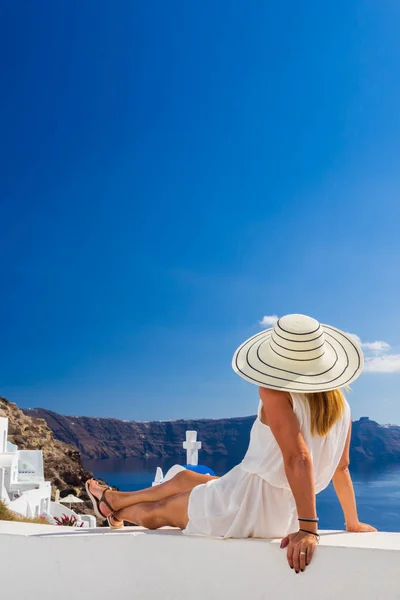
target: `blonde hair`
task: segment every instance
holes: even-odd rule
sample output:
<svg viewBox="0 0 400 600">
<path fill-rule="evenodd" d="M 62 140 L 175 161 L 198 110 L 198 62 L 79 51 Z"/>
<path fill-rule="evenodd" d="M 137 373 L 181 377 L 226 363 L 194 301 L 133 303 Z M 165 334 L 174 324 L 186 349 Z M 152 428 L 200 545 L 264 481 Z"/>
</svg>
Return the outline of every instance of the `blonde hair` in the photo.
<svg viewBox="0 0 400 600">
<path fill-rule="evenodd" d="M 311 433 L 321 436 L 325 436 L 337 421 L 342 417 L 345 404 L 345 400 L 343 392 L 339 389 L 329 391 L 312 393 L 306 394 L 310 408 L 311 424 Z"/>
</svg>

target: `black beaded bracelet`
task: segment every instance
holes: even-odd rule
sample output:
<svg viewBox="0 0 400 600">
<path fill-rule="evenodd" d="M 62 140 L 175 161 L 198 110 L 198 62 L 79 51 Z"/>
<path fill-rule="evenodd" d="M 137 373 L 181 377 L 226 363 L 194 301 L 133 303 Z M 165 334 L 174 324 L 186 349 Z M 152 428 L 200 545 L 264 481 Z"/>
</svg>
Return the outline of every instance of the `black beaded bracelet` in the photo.
<svg viewBox="0 0 400 600">
<path fill-rule="evenodd" d="M 300 528 L 299 531 L 304 532 L 308 534 L 314 535 L 316 537 L 317 541 L 318 544 L 320 540 L 320 535 L 317 533 L 307 530 Z"/>
<path fill-rule="evenodd" d="M 317 523 L 319 522 L 319 518 L 317 517 L 315 518 L 298 518 L 299 521 L 310 522 Z"/>
</svg>

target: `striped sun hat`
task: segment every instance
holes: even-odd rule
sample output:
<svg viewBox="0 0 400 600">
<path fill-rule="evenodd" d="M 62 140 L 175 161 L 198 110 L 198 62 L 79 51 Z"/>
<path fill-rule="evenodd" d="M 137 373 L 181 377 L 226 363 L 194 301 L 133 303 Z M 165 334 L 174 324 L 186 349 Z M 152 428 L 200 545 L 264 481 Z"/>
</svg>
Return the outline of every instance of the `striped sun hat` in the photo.
<svg viewBox="0 0 400 600">
<path fill-rule="evenodd" d="M 361 348 L 351 336 L 333 327 L 321 324 L 313 318 L 297 313 L 279 318 L 274 327 L 257 334 L 246 341 L 236 350 L 232 362 L 233 369 L 240 376 L 251 383 L 264 387 L 282 390 L 307 393 L 325 391 L 343 387 L 354 381 L 361 373 L 363 366 L 363 354 Z"/>
</svg>

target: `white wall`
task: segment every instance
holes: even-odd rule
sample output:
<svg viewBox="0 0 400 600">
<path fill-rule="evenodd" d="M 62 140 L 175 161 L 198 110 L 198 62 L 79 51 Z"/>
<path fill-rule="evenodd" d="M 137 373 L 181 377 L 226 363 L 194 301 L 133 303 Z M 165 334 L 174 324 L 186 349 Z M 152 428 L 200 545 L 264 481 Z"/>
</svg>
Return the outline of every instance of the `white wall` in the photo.
<svg viewBox="0 0 400 600">
<path fill-rule="evenodd" d="M 0 500 L 7 503 L 9 502 L 9 498 L 5 485 L 5 469 L 1 467 L 0 468 Z"/>
<path fill-rule="evenodd" d="M 60 518 L 64 515 L 71 517 L 72 516 L 78 517 L 78 515 L 72 510 L 63 504 L 51 501 L 50 506 L 50 511 L 49 511 L 52 515 L 57 517 Z"/>
<path fill-rule="evenodd" d="M 400 534 L 344 534 L 326 533 L 317 549 L 314 562 L 307 572 L 296 575 L 287 565 L 284 550 L 280 550 L 278 541 L 260 540 L 216 540 L 186 537 L 176 531 L 166 531 L 139 533 L 127 528 L 123 531 L 95 530 L 80 530 L 56 528 L 33 526 L 14 528 L 16 535 L 2 534 L 0 525 L 0 563 L 8 577 L 2 580 L 2 591 L 6 596 L 21 600 L 26 597 L 44 600 L 75 600 L 122 598 L 135 598 L 142 600 L 329 600 L 340 598 L 347 600 L 400 600 L 399 568 L 400 560 Z M 26 537 L 27 527 L 39 534 Z M 12 528 L 9 523 L 3 530 L 10 532 Z M 22 563 L 25 577 L 20 577 Z"/>
<path fill-rule="evenodd" d="M 68 508 L 63 504 L 56 502 L 51 501 L 50 506 L 50 511 L 51 516 L 60 518 L 64 515 L 70 516 L 75 516 L 78 520 L 84 523 L 83 527 L 89 527 L 93 528 L 96 527 L 96 518 L 92 515 L 84 515 L 78 514 L 74 511 Z"/>
<path fill-rule="evenodd" d="M 0 453 L 6 452 L 7 450 L 8 427 L 8 418 L 2 417 L 0 417 Z"/>
<path fill-rule="evenodd" d="M 11 453 L 5 452 L 7 453 L 0 453 L 0 466 L 6 468 L 11 468 L 14 463 L 16 464 L 16 457 L 15 453 Z"/>
<path fill-rule="evenodd" d="M 9 490 L 13 483 L 17 480 L 18 476 L 18 470 L 17 455 L 14 453 L 0 453 L 0 467 L 4 467 L 4 481 L 5 487 Z"/>
<path fill-rule="evenodd" d="M 44 481 L 44 476 L 43 455 L 42 451 L 28 450 L 19 450 L 18 453 L 18 465 L 19 469 L 18 481 L 27 481 L 31 482 Z M 34 471 L 33 474 L 29 468 L 28 472 L 20 472 L 25 462 L 32 467 Z"/>
<path fill-rule="evenodd" d="M 28 517 L 39 516 L 50 509 L 51 483 L 44 481 L 43 470 L 43 454 L 41 450 L 29 451 L 17 451 L 17 447 L 7 442 L 8 428 L 8 419 L 0 416 L 0 499 L 4 499 L 11 510 Z M 19 498 L 14 499 L 14 494 L 19 495 Z M 19 470 L 25 471 L 19 474 Z"/>
<path fill-rule="evenodd" d="M 13 486 L 14 490 L 17 487 L 21 487 L 22 495 L 8 504 L 9 508 L 13 511 L 28 517 L 32 517 L 39 516 L 50 509 L 50 502 L 51 488 L 49 482 L 44 482 L 39 485 L 38 489 L 30 489 L 24 492 L 22 486 Z"/>
<path fill-rule="evenodd" d="M 31 512 L 32 512 L 29 506 L 28 500 L 28 496 L 23 496 L 23 495 L 18 498 L 9 502 L 8 504 L 8 508 L 14 512 L 24 516 L 31 516 Z"/>
</svg>

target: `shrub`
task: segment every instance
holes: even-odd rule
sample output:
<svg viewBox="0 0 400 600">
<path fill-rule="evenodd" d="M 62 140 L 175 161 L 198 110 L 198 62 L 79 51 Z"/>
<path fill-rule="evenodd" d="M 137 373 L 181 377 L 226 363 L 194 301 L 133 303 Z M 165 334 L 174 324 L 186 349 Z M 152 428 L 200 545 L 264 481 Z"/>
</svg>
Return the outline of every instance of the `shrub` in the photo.
<svg viewBox="0 0 400 600">
<path fill-rule="evenodd" d="M 14 512 L 10 510 L 4 502 L 0 501 L 0 520 L 7 521 L 19 522 L 30 523 L 50 525 L 49 521 L 44 517 L 29 518 Z"/>
<path fill-rule="evenodd" d="M 83 523 L 78 521 L 76 517 L 72 515 L 73 516 L 68 516 L 64 514 L 63 514 L 61 518 L 57 517 L 54 517 L 55 522 L 56 520 L 57 525 L 63 526 L 78 527 L 82 527 Z"/>
</svg>

